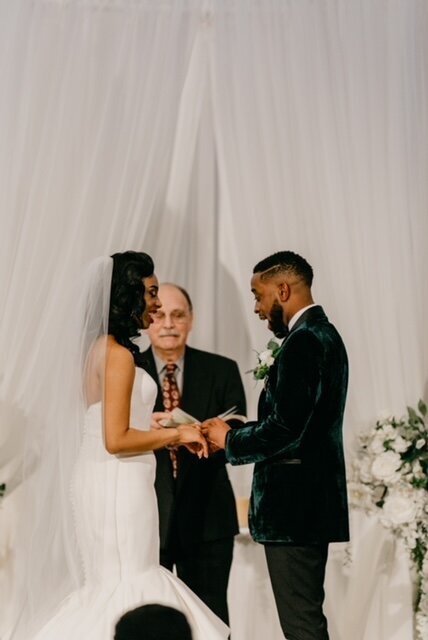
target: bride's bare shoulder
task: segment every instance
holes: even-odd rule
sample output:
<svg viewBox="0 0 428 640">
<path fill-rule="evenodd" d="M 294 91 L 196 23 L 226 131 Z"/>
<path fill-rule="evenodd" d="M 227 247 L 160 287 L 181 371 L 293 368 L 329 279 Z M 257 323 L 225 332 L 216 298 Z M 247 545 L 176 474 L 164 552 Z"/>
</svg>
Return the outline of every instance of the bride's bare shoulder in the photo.
<svg viewBox="0 0 428 640">
<path fill-rule="evenodd" d="M 107 336 L 106 347 L 107 363 L 108 367 L 109 365 L 125 367 L 129 368 L 130 367 L 135 368 L 135 365 L 132 353 L 125 347 L 121 345 L 111 336 Z"/>
<path fill-rule="evenodd" d="M 106 362 L 107 366 L 112 365 L 130 366 L 135 367 L 133 357 L 130 351 L 116 341 L 113 336 L 108 335 L 98 338 L 93 345 L 91 350 L 90 359 L 94 365 L 103 367 Z"/>
</svg>

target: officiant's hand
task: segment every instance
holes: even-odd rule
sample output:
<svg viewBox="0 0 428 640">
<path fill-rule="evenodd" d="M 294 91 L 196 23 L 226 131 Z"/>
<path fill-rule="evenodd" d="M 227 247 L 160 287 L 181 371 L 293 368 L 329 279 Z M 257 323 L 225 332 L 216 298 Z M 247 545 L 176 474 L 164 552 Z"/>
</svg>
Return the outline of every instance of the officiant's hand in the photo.
<svg viewBox="0 0 428 640">
<path fill-rule="evenodd" d="M 172 419 L 172 416 L 170 412 L 153 412 L 151 420 L 151 430 L 155 430 L 164 428 L 162 424 L 160 424 L 161 421 L 166 420 L 168 421 Z"/>
<path fill-rule="evenodd" d="M 227 423 L 219 418 L 212 418 L 205 421 L 201 424 L 201 430 L 208 441 L 210 451 L 215 452 L 216 450 L 225 448 L 226 434 L 232 428 Z"/>
<path fill-rule="evenodd" d="M 201 432 L 200 425 L 180 425 L 177 429 L 179 436 L 179 445 L 183 445 L 191 452 L 195 454 L 200 458 L 208 458 L 208 444 L 203 434 Z"/>
</svg>

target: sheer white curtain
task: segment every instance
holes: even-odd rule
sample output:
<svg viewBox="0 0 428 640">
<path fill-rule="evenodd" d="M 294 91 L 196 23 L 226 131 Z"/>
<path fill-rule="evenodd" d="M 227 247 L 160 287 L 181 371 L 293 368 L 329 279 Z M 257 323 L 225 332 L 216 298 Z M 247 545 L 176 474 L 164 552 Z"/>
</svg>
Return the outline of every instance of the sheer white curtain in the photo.
<svg viewBox="0 0 428 640">
<path fill-rule="evenodd" d="M 2 95 L 0 114 L 2 143 L 0 155 L 1 197 L 0 270 L 1 320 L 0 354 L 1 482 L 7 482 L 7 493 L 0 516 L 0 553 L 2 592 L 10 594 L 19 514 L 24 439 L 37 453 L 38 437 L 52 382 L 49 365 L 61 348 L 61 330 L 57 316 L 83 266 L 93 257 L 128 248 L 143 248 L 152 254 L 157 247 L 172 257 L 182 223 L 181 211 L 169 210 L 165 207 L 173 162 L 175 182 L 188 185 L 187 173 L 173 158 L 175 136 L 180 124 L 179 106 L 200 22 L 199 2 L 146 3 L 126 2 L 54 2 L 19 0 L 0 4 L 1 79 Z M 8 624 L 2 613 L 1 624 Z"/>
<path fill-rule="evenodd" d="M 4 99 L 0 107 L 3 137 L 0 161 L 2 178 L 1 291 L 2 304 L 1 369 L 2 397 L 12 404 L 23 402 L 26 410 L 38 401 L 45 380 L 37 378 L 38 359 L 56 355 L 52 342 L 56 306 L 66 294 L 79 268 L 92 257 L 135 246 L 151 252 L 162 246 L 162 253 L 172 257 L 177 248 L 184 253 L 177 236 L 182 224 L 182 209 L 165 208 L 179 116 L 178 108 L 200 19 L 199 13 L 191 10 L 191 3 L 164 3 L 162 11 L 147 3 L 71 2 L 2 3 L 0 25 L 3 48 L 2 82 Z M 175 183 L 183 182 L 182 191 L 189 188 L 188 170 L 179 161 L 174 163 Z M 173 272 L 180 258 L 172 260 Z"/>
<path fill-rule="evenodd" d="M 428 135 L 427 86 L 427 4 L 413 2 L 316 2 L 307 1 L 257 4 L 237 0 L 213 20 L 213 98 L 220 185 L 219 230 L 219 260 L 235 282 L 242 310 L 252 307 L 245 287 L 252 266 L 257 259 L 287 245 L 306 256 L 315 269 L 315 296 L 345 338 L 350 360 L 350 385 L 345 427 L 349 459 L 352 455 L 355 433 L 373 423 L 382 410 L 400 415 L 407 404 L 413 405 L 427 392 L 427 297 L 426 272 Z M 411 579 L 406 558 L 380 526 L 353 512 L 354 563 L 344 571 L 342 550 L 333 546 L 327 578 L 327 602 L 332 638 L 402 640 L 412 637 Z M 243 312 L 244 322 L 224 326 L 220 344 L 239 351 L 247 363 L 252 349 L 260 349 L 269 336 L 255 319 Z M 269 637 L 281 638 L 278 626 L 266 613 Z M 219 299 L 225 282 L 219 281 Z M 241 629 L 251 633 L 251 623 Z M 274 608 L 271 599 L 264 609 Z M 236 480 L 242 487 L 243 475 Z"/>
<path fill-rule="evenodd" d="M 221 204 L 219 226 L 223 234 L 219 259 L 231 269 L 240 289 L 248 280 L 249 270 L 257 258 L 286 246 L 301 252 L 315 267 L 315 296 L 343 334 L 349 351 L 351 372 L 347 427 L 354 432 L 384 409 L 400 413 L 407 403 L 413 404 L 426 391 L 428 342 L 427 333 L 426 237 L 428 229 L 426 172 L 428 131 L 427 90 L 427 4 L 415 2 L 317 2 L 304 0 L 265 4 L 255 12 L 255 3 L 235 1 L 213 21 L 213 88 L 219 160 Z M 259 330 L 251 346 L 260 348 L 264 338 Z M 249 322 L 251 336 L 255 334 L 256 320 Z M 239 338 L 236 329 L 231 342 Z"/>
<path fill-rule="evenodd" d="M 3 521 L 18 490 L 24 425 L 32 427 L 31 412 L 40 408 L 49 382 L 38 374 L 40 360 L 54 359 L 61 337 L 55 330 L 56 310 L 82 265 L 92 257 L 127 248 L 143 249 L 154 256 L 160 278 L 183 283 L 193 296 L 197 318 L 192 343 L 237 358 L 242 372 L 254 366 L 254 349 L 261 350 L 270 336 L 253 313 L 248 281 L 255 262 L 276 250 L 290 248 L 302 253 L 315 267 L 315 295 L 344 337 L 350 357 L 351 375 L 346 425 L 348 448 L 352 451 L 354 434 L 374 421 L 381 409 L 397 413 L 427 394 L 427 255 L 425 244 L 428 233 L 428 4 L 417 0 L 321 0 L 18 0 L 0 2 L 0 181 L 0 297 L 1 482 L 6 480 L 10 492 L 4 501 Z M 238 493 L 247 492 L 251 470 L 232 471 Z M 245 376 L 252 416 L 259 389 Z M 10 525 L 0 555 L 9 558 L 14 535 Z"/>
</svg>

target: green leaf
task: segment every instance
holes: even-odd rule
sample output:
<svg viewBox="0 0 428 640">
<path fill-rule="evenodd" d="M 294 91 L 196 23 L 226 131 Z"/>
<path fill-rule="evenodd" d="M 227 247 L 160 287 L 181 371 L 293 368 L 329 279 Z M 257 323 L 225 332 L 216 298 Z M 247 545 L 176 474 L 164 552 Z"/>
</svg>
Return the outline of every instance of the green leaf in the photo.
<svg viewBox="0 0 428 640">
<path fill-rule="evenodd" d="M 420 399 L 418 403 L 418 409 L 421 414 L 425 417 L 427 414 L 427 405 Z"/>
<path fill-rule="evenodd" d="M 270 367 L 264 366 L 255 369 L 254 372 L 254 376 L 256 380 L 261 380 L 265 378 L 268 372 L 269 368 Z"/>
<path fill-rule="evenodd" d="M 415 564 L 419 573 L 421 574 L 426 550 L 423 544 L 418 540 L 415 547 L 412 551 L 412 557 Z"/>
<path fill-rule="evenodd" d="M 420 420 L 415 410 L 411 407 L 407 406 L 407 409 L 409 417 L 411 421 L 416 421 Z"/>
<path fill-rule="evenodd" d="M 415 487 L 417 489 L 421 489 L 428 488 L 428 479 L 424 478 L 413 478 L 411 481 L 411 485 Z"/>
<path fill-rule="evenodd" d="M 272 339 L 267 343 L 267 349 L 269 349 L 274 353 L 278 351 L 280 347 L 280 346 L 276 340 Z"/>
</svg>

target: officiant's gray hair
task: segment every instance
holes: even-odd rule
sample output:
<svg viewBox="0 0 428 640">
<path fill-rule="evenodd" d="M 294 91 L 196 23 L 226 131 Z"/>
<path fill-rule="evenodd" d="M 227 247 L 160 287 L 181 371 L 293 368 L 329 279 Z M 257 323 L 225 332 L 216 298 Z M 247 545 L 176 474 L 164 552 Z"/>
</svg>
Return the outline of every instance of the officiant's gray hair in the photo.
<svg viewBox="0 0 428 640">
<path fill-rule="evenodd" d="M 301 256 L 291 251 L 281 251 L 273 254 L 262 260 L 256 264 L 253 270 L 254 274 L 259 273 L 262 280 L 267 280 L 279 274 L 283 273 L 296 275 L 303 280 L 308 287 L 311 287 L 313 279 L 313 270 L 309 263 Z"/>
</svg>

